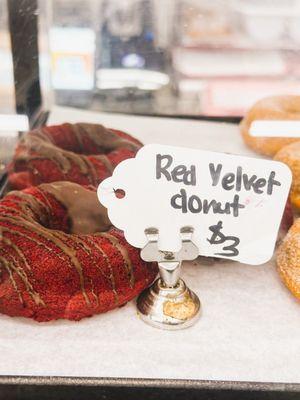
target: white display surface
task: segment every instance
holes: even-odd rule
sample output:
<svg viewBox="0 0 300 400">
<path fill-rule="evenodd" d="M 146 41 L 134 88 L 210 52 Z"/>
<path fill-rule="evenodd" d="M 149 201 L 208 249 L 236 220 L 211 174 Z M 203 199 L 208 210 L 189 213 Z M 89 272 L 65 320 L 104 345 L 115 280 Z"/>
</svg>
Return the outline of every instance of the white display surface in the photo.
<svg viewBox="0 0 300 400">
<path fill-rule="evenodd" d="M 202 303 L 203 313 L 199 321 L 194 327 L 181 331 L 162 331 L 148 326 L 137 318 L 134 302 L 114 311 L 77 322 L 60 321 L 49 323 L 37 323 L 27 319 L 6 317 L 1 314 L 0 346 L 1 354 L 0 373 L 4 375 L 44 375 L 69 376 L 155 378 L 273 382 L 287 382 L 300 383 L 299 363 L 300 359 L 300 306 L 280 281 L 273 262 L 255 267 L 232 262 L 223 262 L 205 266 L 195 261 L 183 265 L 183 276 L 190 288 L 198 294 Z M 74 122 L 98 122 L 128 131 L 146 143 L 153 142 L 248 155 L 253 154 L 242 144 L 237 126 L 195 121 L 134 117 L 84 112 L 72 109 L 55 108 L 51 113 L 49 123 Z"/>
</svg>

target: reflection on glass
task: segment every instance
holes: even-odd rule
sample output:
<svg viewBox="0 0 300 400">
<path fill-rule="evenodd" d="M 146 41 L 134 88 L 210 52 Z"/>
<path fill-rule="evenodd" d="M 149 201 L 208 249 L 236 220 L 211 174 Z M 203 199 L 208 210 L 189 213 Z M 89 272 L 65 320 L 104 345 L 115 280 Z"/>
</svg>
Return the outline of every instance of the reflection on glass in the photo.
<svg viewBox="0 0 300 400">
<path fill-rule="evenodd" d="M 241 116 L 254 101 L 265 96 L 286 93 L 299 93 L 300 3 L 295 0 L 279 1 L 214 0 L 126 0 L 84 0 L 53 0 L 48 10 L 42 10 L 43 15 L 47 14 L 52 80 L 57 103 L 97 110 L 175 115 Z"/>
</svg>

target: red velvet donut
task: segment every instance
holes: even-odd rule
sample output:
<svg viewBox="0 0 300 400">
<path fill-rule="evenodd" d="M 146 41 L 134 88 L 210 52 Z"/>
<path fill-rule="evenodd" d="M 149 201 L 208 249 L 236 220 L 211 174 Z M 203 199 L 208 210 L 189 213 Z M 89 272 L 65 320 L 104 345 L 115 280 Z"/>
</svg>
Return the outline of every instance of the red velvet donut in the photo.
<svg viewBox="0 0 300 400">
<path fill-rule="evenodd" d="M 155 264 L 143 262 L 139 255 L 139 250 L 129 245 L 121 232 L 111 227 L 105 209 L 98 201 L 95 192 L 70 182 L 58 182 L 12 192 L 0 201 L 0 312 L 13 316 L 29 317 L 39 321 L 48 321 L 63 318 L 73 320 L 78 320 L 119 307 L 135 297 L 153 281 L 157 273 L 157 268 Z"/>
<path fill-rule="evenodd" d="M 91 184 L 96 186 L 104 179 L 111 175 L 116 165 L 125 159 L 133 157 L 138 149 L 142 146 L 140 142 L 124 132 L 106 128 L 102 125 L 83 123 L 72 124 L 66 123 L 61 125 L 44 127 L 26 133 L 17 146 L 14 158 L 9 168 L 9 181 L 12 188 L 21 189 L 43 183 L 59 181 L 69 181 L 85 185 Z"/>
</svg>

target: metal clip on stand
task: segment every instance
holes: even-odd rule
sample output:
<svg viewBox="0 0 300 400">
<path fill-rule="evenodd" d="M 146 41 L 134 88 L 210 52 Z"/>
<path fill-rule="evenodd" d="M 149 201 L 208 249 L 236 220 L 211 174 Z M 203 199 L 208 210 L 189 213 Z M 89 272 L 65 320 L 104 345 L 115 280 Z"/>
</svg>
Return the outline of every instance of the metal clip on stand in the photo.
<svg viewBox="0 0 300 400">
<path fill-rule="evenodd" d="M 193 227 L 183 227 L 180 231 L 182 243 L 182 249 L 178 252 L 159 251 L 158 246 L 158 241 L 159 233 L 157 228 L 149 228 L 145 230 L 148 241 L 147 245 L 141 250 L 141 257 L 148 262 L 157 261 L 159 266 L 160 278 L 155 281 L 152 286 L 147 289 L 138 297 L 137 304 L 138 312 L 141 318 L 147 323 L 158 328 L 170 330 L 186 328 L 194 324 L 197 320 L 200 314 L 200 301 L 196 294 L 189 289 L 180 277 L 180 268 L 183 260 L 194 260 L 198 255 L 198 248 L 192 241 Z"/>
</svg>

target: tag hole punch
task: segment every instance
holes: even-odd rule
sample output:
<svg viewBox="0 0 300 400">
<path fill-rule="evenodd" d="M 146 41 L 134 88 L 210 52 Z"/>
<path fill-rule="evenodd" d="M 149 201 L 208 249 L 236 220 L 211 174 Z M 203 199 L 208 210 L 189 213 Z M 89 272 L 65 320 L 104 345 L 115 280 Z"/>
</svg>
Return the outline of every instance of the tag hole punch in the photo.
<svg viewBox="0 0 300 400">
<path fill-rule="evenodd" d="M 126 194 L 124 190 L 122 189 L 113 189 L 115 196 L 119 199 L 120 199 L 124 198 Z"/>
</svg>

